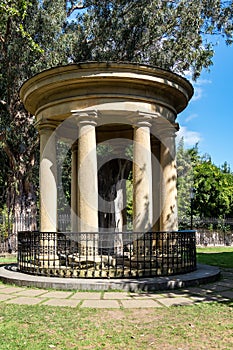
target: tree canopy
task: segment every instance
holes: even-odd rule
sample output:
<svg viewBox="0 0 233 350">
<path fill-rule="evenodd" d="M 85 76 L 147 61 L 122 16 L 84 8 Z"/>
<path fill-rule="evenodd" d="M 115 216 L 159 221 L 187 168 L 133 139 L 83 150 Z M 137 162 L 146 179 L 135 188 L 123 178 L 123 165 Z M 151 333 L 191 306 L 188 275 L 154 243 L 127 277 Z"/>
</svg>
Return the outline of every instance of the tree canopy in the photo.
<svg viewBox="0 0 233 350">
<path fill-rule="evenodd" d="M 91 0 L 85 0 L 82 5 L 87 11 L 78 16 L 76 22 L 89 54 L 83 59 L 102 60 L 130 61 L 151 64 L 183 74 L 189 69 L 195 78 L 199 76 L 203 68 L 208 68 L 212 63 L 212 58 L 214 54 L 214 43 L 211 38 L 216 35 L 221 35 L 225 37 L 227 44 L 232 43 L 233 25 L 232 21 L 233 9 L 232 1 L 206 0 L 136 0 L 132 1 L 120 0 L 107 1 Z M 75 61 L 80 60 L 80 55 L 74 56 Z"/>
<path fill-rule="evenodd" d="M 19 98 L 19 88 L 24 81 L 42 69 L 48 68 L 54 65 L 67 63 L 67 59 L 65 53 L 61 54 L 60 45 L 63 39 L 62 32 L 63 25 L 66 18 L 66 14 L 63 1 L 37 1 L 33 0 L 27 1 L 10 1 L 4 0 L 0 6 L 0 14 L 1 18 L 0 29 L 0 140 L 1 177 L 0 181 L 1 189 L 1 206 L 6 202 L 8 207 L 14 210 L 15 206 L 24 207 L 28 197 L 35 197 L 36 188 L 38 185 L 38 176 L 36 170 L 36 166 L 38 162 L 37 152 L 38 148 L 38 138 L 33 124 L 34 118 L 24 108 Z M 58 35 L 59 36 L 59 44 L 57 40 Z"/>
<path fill-rule="evenodd" d="M 194 185 L 196 190 L 194 204 L 194 209 L 198 212 L 200 216 L 207 217 L 233 217 L 233 174 L 229 173 L 225 173 L 219 168 L 213 164 L 209 161 L 204 161 L 197 165 L 194 169 Z"/>
<path fill-rule="evenodd" d="M 190 193 L 192 189 L 196 192 L 193 199 L 193 207 L 195 216 L 199 218 L 208 218 L 233 217 L 233 174 L 227 162 L 219 167 L 212 163 L 210 156 L 201 156 L 198 150 L 198 146 L 188 149 L 183 148 L 185 147 L 182 138 L 177 147 L 177 161 L 178 183 L 178 208 L 180 221 L 186 222 L 188 217 L 190 217 L 191 207 L 191 202 Z"/>
</svg>

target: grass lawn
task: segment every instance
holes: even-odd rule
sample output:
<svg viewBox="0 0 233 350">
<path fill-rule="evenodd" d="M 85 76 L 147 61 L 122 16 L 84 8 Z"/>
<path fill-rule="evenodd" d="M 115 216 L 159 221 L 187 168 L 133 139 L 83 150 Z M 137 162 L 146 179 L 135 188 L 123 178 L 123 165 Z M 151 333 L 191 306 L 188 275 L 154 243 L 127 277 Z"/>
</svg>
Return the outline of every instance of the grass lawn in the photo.
<svg viewBox="0 0 233 350">
<path fill-rule="evenodd" d="M 17 261 L 17 257 L 14 255 L 6 257 L 0 257 L 0 265 L 5 264 L 16 263 Z"/>
<path fill-rule="evenodd" d="M 54 307 L 39 305 L 31 306 L 0 303 L 0 350 L 40 350 L 53 349 L 61 350 L 78 349 L 107 350 L 141 350 L 154 349 L 173 350 L 177 349 L 188 350 L 215 349 L 228 350 L 233 349 L 233 301 L 219 303 L 215 302 L 207 303 L 201 303 L 190 306 L 179 306 L 144 309 L 122 309 L 118 310 Z M 229 247 L 197 248 L 198 262 L 226 267 L 233 267 L 233 248 Z M 0 264 L 7 261 L 0 257 Z"/>
<path fill-rule="evenodd" d="M 107 310 L 55 307 L 7 305 L 3 302 L 0 306 L 0 331 L 1 337 L 0 350 L 12 350 L 19 349 L 34 350 L 57 349 L 61 350 L 76 349 L 110 350 L 161 349 L 185 349 L 189 350 L 196 349 L 233 349 L 233 303 L 202 303 L 191 306 L 181 306 L 168 308 Z"/>
<path fill-rule="evenodd" d="M 207 247 L 203 248 L 197 248 L 197 261 L 200 263 L 217 266 L 224 268 L 233 268 L 233 247 Z"/>
</svg>

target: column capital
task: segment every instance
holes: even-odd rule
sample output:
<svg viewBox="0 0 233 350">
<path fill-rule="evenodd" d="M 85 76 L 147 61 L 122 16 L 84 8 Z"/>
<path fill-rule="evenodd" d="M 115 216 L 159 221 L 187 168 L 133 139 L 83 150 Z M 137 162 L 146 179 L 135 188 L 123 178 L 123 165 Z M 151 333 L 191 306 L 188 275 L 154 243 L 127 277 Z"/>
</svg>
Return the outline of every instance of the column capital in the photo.
<svg viewBox="0 0 233 350">
<path fill-rule="evenodd" d="M 57 121 L 51 120 L 45 119 L 47 120 L 42 120 L 41 122 L 41 120 L 36 123 L 35 126 L 39 132 L 40 134 L 49 130 L 52 131 L 53 131 L 59 126 L 59 122 Z"/>
<path fill-rule="evenodd" d="M 144 112 L 137 110 L 133 115 L 129 116 L 129 118 L 133 125 L 133 127 L 151 127 L 154 120 L 160 117 L 159 113 Z"/>
<path fill-rule="evenodd" d="M 167 122 L 163 124 L 158 124 L 157 127 L 156 132 L 158 136 L 159 136 L 161 140 L 168 138 L 175 138 L 176 136 L 176 132 L 179 131 L 179 125 L 180 124 L 176 123 Z"/>
<path fill-rule="evenodd" d="M 96 110 L 71 110 L 72 116 L 74 116 L 76 120 L 78 125 L 91 125 L 95 126 L 97 125 L 97 121 L 99 114 L 100 113 Z"/>
</svg>

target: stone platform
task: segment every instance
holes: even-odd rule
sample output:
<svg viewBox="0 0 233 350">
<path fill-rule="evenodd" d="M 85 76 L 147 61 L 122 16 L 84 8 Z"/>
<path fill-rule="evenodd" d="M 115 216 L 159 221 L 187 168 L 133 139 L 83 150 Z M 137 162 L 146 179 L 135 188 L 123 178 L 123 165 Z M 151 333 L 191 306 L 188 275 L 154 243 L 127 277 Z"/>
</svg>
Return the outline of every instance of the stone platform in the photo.
<svg viewBox="0 0 233 350">
<path fill-rule="evenodd" d="M 16 264 L 9 264 L 0 267 L 0 280 L 5 283 L 20 286 L 33 287 L 47 289 L 72 290 L 93 291 L 109 291 L 113 290 L 134 292 L 138 292 L 142 291 L 147 292 L 162 290 L 169 290 L 194 286 L 198 286 L 202 284 L 215 282 L 220 276 L 220 269 L 217 267 L 198 264 L 196 271 L 180 275 L 176 275 L 167 277 L 143 278 L 135 279 L 136 278 L 126 279 L 98 279 L 66 278 L 48 277 L 36 276 L 22 273 L 17 271 L 17 267 Z"/>
</svg>

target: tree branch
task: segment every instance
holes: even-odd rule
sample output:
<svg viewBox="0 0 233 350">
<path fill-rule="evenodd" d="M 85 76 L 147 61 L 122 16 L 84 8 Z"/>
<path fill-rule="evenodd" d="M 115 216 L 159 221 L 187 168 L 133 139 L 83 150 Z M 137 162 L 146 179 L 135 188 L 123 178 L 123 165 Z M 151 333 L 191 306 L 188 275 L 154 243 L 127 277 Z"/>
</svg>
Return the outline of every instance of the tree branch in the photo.
<svg viewBox="0 0 233 350">
<path fill-rule="evenodd" d="M 0 37 L 0 42 L 5 43 L 5 41 L 3 37 L 2 36 L 1 34 Z"/>
<path fill-rule="evenodd" d="M 5 133 L 1 133 L 3 134 L 0 134 L 0 141 L 2 141 L 2 146 L 9 159 L 11 167 L 11 169 L 13 172 L 16 168 L 17 163 L 13 153 L 11 151 L 6 141 L 5 140 Z"/>
<path fill-rule="evenodd" d="M 83 5 L 82 1 L 79 1 L 78 4 L 74 5 L 74 3 L 67 11 L 67 17 L 68 17 L 76 10 L 80 10 L 85 8 L 87 7 Z"/>
</svg>

